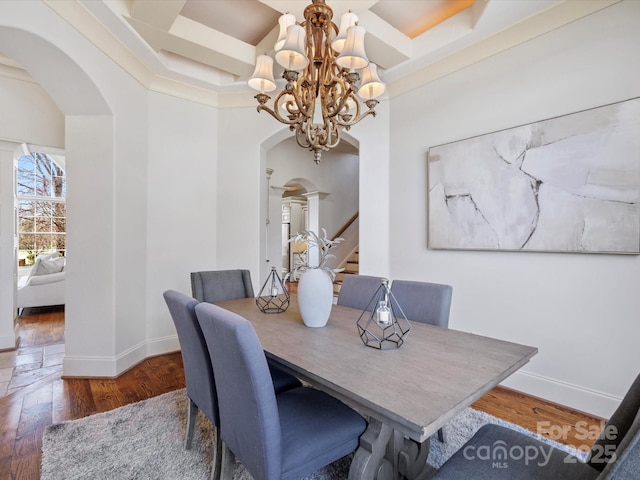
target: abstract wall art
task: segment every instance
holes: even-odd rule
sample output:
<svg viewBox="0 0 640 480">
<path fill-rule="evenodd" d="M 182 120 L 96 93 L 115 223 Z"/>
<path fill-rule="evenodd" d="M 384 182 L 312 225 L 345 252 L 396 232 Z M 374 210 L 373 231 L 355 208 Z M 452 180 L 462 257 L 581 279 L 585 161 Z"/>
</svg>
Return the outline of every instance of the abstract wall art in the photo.
<svg viewBox="0 0 640 480">
<path fill-rule="evenodd" d="M 640 254 L 640 98 L 630 100 L 433 147 L 428 152 L 428 229 L 429 249 L 533 251 Z"/>
</svg>

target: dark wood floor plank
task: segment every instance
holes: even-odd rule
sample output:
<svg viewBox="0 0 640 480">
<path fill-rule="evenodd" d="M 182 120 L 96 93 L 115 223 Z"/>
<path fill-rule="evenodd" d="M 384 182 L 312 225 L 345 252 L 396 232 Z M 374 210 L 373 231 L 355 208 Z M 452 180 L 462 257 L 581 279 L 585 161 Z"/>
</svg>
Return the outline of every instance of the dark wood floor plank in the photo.
<svg viewBox="0 0 640 480">
<path fill-rule="evenodd" d="M 572 410 L 566 407 L 541 400 L 504 387 L 497 387 L 475 402 L 473 407 L 547 437 L 565 444 L 588 451 L 604 425 L 604 419 Z"/>
<path fill-rule="evenodd" d="M 97 408 L 95 404 L 89 383 L 89 380 L 83 379 L 72 378 L 70 379 L 63 379 L 69 388 L 65 389 L 65 399 L 69 405 L 69 419 L 75 419 L 82 418 L 97 412 Z"/>
<path fill-rule="evenodd" d="M 12 479 L 19 480 L 39 480 L 41 472 L 40 468 L 41 464 L 41 456 L 39 453 L 24 457 L 18 457 L 13 459 L 12 466 Z"/>
<path fill-rule="evenodd" d="M 7 457 L 0 457 L 0 479 L 13 480 L 12 468 L 13 456 Z"/>
<path fill-rule="evenodd" d="M 89 382 L 89 386 L 98 412 L 103 412 L 112 410 L 126 404 L 124 396 L 122 395 L 117 387 L 117 380 L 113 379 L 91 379 Z"/>
</svg>

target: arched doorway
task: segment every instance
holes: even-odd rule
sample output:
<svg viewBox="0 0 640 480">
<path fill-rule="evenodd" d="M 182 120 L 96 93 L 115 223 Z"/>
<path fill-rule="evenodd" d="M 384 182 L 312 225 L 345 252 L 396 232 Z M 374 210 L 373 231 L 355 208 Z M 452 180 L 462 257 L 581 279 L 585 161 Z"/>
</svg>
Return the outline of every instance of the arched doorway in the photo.
<svg viewBox="0 0 640 480">
<path fill-rule="evenodd" d="M 266 207 L 263 204 L 265 232 L 264 260 L 261 264 L 260 278 L 265 278 L 272 266 L 284 275 L 297 265 L 298 259 L 285 240 L 287 236 L 293 235 L 302 228 L 319 232 L 323 227 L 329 236 L 334 236 L 359 209 L 359 155 L 357 146 L 346 142 L 340 147 L 324 153 L 320 165 L 314 163 L 312 153 L 299 147 L 293 138 L 289 136 L 272 145 L 265 153 L 265 164 L 270 173 L 267 182 L 268 193 L 263 197 Z"/>
<path fill-rule="evenodd" d="M 80 66 L 58 47 L 29 28 L 21 29 L 14 26 L 21 23 L 25 12 L 11 11 L 17 17 L 12 19 L 10 15 L 0 15 L 0 51 L 23 67 L 41 87 L 64 115 L 60 128 L 63 144 L 49 145 L 67 150 L 66 165 L 67 174 L 77 170 L 81 162 L 112 162 L 109 152 L 100 149 L 105 139 L 113 138 L 113 125 L 110 109 L 98 88 Z M 74 251 L 73 245 L 84 245 L 91 231 L 83 220 L 88 216 L 85 202 L 87 193 L 81 186 L 74 187 L 70 184 L 68 191 L 75 200 L 68 202 L 67 215 L 68 221 L 67 242 L 70 252 Z M 15 331 L 15 295 L 12 309 L 3 310 L 0 316 L 0 329 Z M 74 330 L 79 324 L 94 320 L 77 313 L 74 321 L 67 322 L 65 339 L 80 339 Z M 74 285 L 82 285 L 88 283 L 78 269 L 68 268 L 66 283 L 68 292 Z M 32 127 L 25 123 L 22 133 L 18 132 L 17 138 L 26 143 L 44 144 L 49 142 L 29 138 Z M 15 250 L 1 249 L 2 265 L 14 265 Z M 3 275 L 1 286 L 15 292 L 15 281 L 10 277 L 10 284 Z M 84 259 L 71 253 L 69 264 L 75 263 L 82 264 Z M 75 303 L 74 296 L 67 295 L 67 307 Z M 73 309 L 67 308 L 67 320 L 74 316 Z M 35 118 L 36 125 L 43 120 Z M 77 125 L 83 125 L 81 133 Z"/>
</svg>

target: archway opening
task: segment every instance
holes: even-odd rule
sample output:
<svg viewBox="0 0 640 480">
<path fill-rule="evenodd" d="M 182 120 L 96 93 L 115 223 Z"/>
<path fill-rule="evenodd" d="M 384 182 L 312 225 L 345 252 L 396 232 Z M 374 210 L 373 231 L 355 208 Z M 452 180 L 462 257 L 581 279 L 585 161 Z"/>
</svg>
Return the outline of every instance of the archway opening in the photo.
<svg viewBox="0 0 640 480">
<path fill-rule="evenodd" d="M 92 142 L 113 137 L 112 130 L 111 111 L 98 88 L 83 69 L 60 48 L 36 33 L 6 25 L 0 25 L 0 52 L 20 67 L 22 73 L 11 84 L 16 98 L 21 98 L 22 91 L 20 81 L 39 85 L 44 93 L 30 100 L 29 105 L 44 101 L 47 105 L 38 116 L 21 115 L 21 120 L 10 122 L 15 129 L 10 136 L 20 143 L 49 147 L 66 151 L 65 171 L 68 175 L 84 162 L 112 161 L 105 154 L 92 156 L 93 148 L 86 148 L 87 138 L 93 136 Z M 84 188 L 76 189 L 74 199 L 67 203 L 67 243 L 70 257 L 75 257 L 73 245 L 87 244 L 85 237 L 90 230 L 76 214 L 87 199 Z M 15 281 L 18 255 L 15 247 L 0 251 L 2 265 L 14 265 L 11 277 L 2 276 L 2 288 L 15 293 Z M 0 330 L 14 332 L 17 340 L 17 311 L 14 293 L 13 299 L 0 313 Z M 78 314 L 75 322 L 69 322 L 69 308 L 65 310 L 65 344 L 72 338 L 80 338 L 74 331 L 75 327 L 95 319 Z M 75 302 L 69 296 L 69 281 L 73 276 L 75 285 L 87 283 L 82 275 L 68 271 L 66 275 L 65 286 L 67 307 Z M 93 127 L 87 127 L 82 131 L 69 125 L 70 116 L 76 125 L 93 118 L 101 118 Z M 52 104 L 60 110 L 55 114 L 47 115 Z M 56 124 L 43 133 L 44 127 L 52 122 Z M 17 115 L 15 111 L 5 110 L 5 114 Z M 12 234 L 16 235 L 16 225 L 11 225 Z M 2 18 L 9 23 L 12 19 Z"/>
<path fill-rule="evenodd" d="M 302 229 L 309 229 L 320 233 L 321 229 L 325 229 L 329 237 L 334 237 L 359 211 L 359 153 L 357 147 L 347 142 L 340 147 L 324 153 L 320 164 L 315 164 L 311 153 L 299 147 L 291 136 L 273 144 L 273 137 L 262 145 L 270 145 L 269 149 L 264 151 L 265 168 L 269 174 L 267 181 L 267 194 L 261 211 L 265 212 L 265 260 L 262 264 L 260 276 L 265 278 L 272 266 L 285 276 L 304 261 L 304 256 L 286 240 Z"/>
</svg>

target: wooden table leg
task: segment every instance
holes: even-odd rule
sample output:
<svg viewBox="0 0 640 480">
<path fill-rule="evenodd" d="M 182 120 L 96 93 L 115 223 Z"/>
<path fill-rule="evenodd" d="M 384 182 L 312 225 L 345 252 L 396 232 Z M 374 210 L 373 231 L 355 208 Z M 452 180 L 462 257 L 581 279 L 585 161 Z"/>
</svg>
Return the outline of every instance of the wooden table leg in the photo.
<svg viewBox="0 0 640 480">
<path fill-rule="evenodd" d="M 428 439 L 422 443 L 417 442 L 408 438 L 403 437 L 402 446 L 398 452 L 398 470 L 402 479 L 413 480 L 420 480 L 431 477 L 435 469 L 426 463 L 430 447 L 430 440 Z"/>
<path fill-rule="evenodd" d="M 367 428 L 360 438 L 360 444 L 355 454 L 350 467 L 348 480 L 394 480 L 394 465 L 385 457 L 387 453 L 387 445 L 393 437 L 393 429 L 387 425 L 374 418 L 370 418 L 369 423 Z"/>
<path fill-rule="evenodd" d="M 427 478 L 432 474 L 433 470 L 426 462 L 430 447 L 428 438 L 424 443 L 419 443 L 407 438 L 387 425 L 374 418 L 370 418 L 368 427 L 360 438 L 360 444 L 351 463 L 348 480 L 421 480 Z"/>
</svg>

